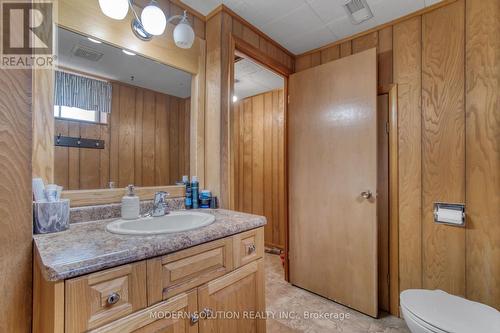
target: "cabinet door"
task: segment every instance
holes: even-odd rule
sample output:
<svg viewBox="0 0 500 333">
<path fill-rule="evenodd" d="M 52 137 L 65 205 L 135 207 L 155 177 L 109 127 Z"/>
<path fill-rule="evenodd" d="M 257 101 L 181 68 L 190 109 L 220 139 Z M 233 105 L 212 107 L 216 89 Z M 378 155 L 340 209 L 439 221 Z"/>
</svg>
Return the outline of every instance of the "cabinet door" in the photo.
<svg viewBox="0 0 500 333">
<path fill-rule="evenodd" d="M 90 332 L 91 333 L 187 333 L 198 333 L 197 300 L 197 293 L 195 289 L 189 292 L 180 294 L 156 305 L 133 314 Z"/>
<path fill-rule="evenodd" d="M 200 316 L 199 328 L 201 333 L 209 333 L 214 332 L 223 333 L 246 332 L 248 333 L 253 332 L 264 333 L 266 328 L 264 316 L 265 308 L 264 280 L 263 271 L 263 258 L 248 264 L 222 277 L 212 281 L 198 289 L 198 297 Z"/>
<path fill-rule="evenodd" d="M 65 333 L 80 333 L 96 328 L 119 319 L 146 307 L 147 303 L 146 278 L 146 261 L 139 262 L 118 267 L 65 281 Z"/>
</svg>

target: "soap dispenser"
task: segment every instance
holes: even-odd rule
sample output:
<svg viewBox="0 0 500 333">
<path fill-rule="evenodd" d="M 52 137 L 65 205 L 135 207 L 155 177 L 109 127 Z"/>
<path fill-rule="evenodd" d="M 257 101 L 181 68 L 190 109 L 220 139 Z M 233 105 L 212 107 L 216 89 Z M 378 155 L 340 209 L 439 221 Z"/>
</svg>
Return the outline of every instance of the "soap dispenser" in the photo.
<svg viewBox="0 0 500 333">
<path fill-rule="evenodd" d="M 122 219 L 129 220 L 138 219 L 140 214 L 140 204 L 139 197 L 135 195 L 134 189 L 135 191 L 134 185 L 128 185 L 127 190 L 127 194 L 122 198 L 121 213 Z"/>
</svg>

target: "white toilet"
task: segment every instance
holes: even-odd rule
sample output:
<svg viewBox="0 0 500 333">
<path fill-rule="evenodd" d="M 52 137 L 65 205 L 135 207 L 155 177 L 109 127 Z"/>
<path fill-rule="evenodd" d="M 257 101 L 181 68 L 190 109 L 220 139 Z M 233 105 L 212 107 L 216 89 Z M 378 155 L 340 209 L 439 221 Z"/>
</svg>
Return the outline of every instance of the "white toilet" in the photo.
<svg viewBox="0 0 500 333">
<path fill-rule="evenodd" d="M 400 296 L 400 303 L 403 316 L 408 327 L 412 333 L 500 333 L 500 312 L 493 308 L 483 304 L 452 295 L 440 290 L 409 289 L 402 292 Z"/>
</svg>

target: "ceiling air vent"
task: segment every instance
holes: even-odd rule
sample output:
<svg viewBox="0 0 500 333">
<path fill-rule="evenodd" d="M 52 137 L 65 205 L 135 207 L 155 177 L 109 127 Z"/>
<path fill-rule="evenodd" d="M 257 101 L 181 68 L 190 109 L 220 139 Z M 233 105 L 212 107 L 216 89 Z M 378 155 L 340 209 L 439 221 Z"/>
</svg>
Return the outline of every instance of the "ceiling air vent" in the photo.
<svg viewBox="0 0 500 333">
<path fill-rule="evenodd" d="M 359 24 L 373 17 L 373 13 L 369 7 L 366 0 L 348 0 L 344 5 L 344 7 L 353 24 Z"/>
<path fill-rule="evenodd" d="M 104 54 L 100 52 L 86 46 L 78 44 L 74 47 L 72 52 L 74 56 L 80 57 L 86 59 L 86 60 L 96 62 L 100 60 L 103 55 Z"/>
</svg>

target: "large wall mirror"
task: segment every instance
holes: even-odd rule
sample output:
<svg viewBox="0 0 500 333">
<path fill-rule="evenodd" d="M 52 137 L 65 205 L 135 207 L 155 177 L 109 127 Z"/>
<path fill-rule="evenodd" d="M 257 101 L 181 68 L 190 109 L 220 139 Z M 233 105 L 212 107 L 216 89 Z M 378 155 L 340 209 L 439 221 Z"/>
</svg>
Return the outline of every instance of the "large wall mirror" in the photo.
<svg viewBox="0 0 500 333">
<path fill-rule="evenodd" d="M 130 184 L 138 186 L 156 186 L 175 185 L 184 176 L 190 173 L 191 104 L 192 74 L 180 70 L 106 43 L 59 27 L 57 32 L 58 64 L 55 73 L 54 96 L 54 182 L 69 190 L 122 188 Z"/>
</svg>

